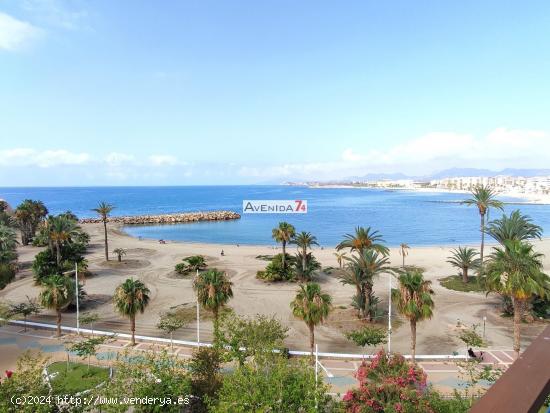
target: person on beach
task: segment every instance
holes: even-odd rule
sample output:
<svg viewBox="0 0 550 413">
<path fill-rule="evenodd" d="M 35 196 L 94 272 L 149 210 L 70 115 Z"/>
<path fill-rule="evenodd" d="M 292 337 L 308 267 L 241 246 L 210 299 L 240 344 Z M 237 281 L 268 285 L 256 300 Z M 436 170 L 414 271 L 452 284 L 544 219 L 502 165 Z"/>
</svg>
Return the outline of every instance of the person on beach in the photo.
<svg viewBox="0 0 550 413">
<path fill-rule="evenodd" d="M 222 256 L 226 255 L 224 254 L 224 250 L 221 250 L 221 256 Z"/>
</svg>

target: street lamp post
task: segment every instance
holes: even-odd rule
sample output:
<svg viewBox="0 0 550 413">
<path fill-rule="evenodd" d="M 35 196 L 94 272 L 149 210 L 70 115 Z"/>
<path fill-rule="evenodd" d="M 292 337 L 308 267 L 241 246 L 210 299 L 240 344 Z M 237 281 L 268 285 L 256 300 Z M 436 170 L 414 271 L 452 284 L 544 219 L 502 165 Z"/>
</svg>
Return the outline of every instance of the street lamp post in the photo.
<svg viewBox="0 0 550 413">
<path fill-rule="evenodd" d="M 389 277 L 389 294 L 388 315 L 388 354 L 392 353 L 391 352 L 391 338 L 392 326 L 391 322 L 392 304 L 392 275 L 390 272 Z"/>
<path fill-rule="evenodd" d="M 197 336 L 197 347 L 200 347 L 200 309 L 198 293 L 197 292 L 196 309 L 196 316 Z M 199 275 L 199 271 L 197 268 L 196 274 L 196 278 L 197 280 Z"/>
<path fill-rule="evenodd" d="M 79 313 L 79 293 L 78 272 L 78 265 L 75 261 L 75 274 L 76 294 L 76 320 L 77 332 L 78 336 L 80 334 Z"/>
</svg>

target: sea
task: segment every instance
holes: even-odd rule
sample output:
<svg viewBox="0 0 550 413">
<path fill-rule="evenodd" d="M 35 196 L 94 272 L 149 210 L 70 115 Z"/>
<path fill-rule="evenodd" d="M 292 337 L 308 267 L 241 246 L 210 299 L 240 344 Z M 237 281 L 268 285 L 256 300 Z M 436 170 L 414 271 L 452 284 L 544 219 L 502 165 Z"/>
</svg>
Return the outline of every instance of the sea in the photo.
<svg viewBox="0 0 550 413">
<path fill-rule="evenodd" d="M 275 245 L 271 235 L 273 229 L 280 221 L 286 221 L 294 225 L 298 231 L 307 231 L 316 236 L 320 245 L 324 247 L 336 246 L 346 234 L 353 232 L 356 226 L 370 227 L 380 232 L 389 247 L 405 243 L 414 246 L 476 244 L 481 236 L 479 230 L 480 220 L 476 206 L 468 207 L 460 202 L 469 196 L 463 193 L 427 192 L 357 188 L 312 188 L 299 186 L 273 185 L 267 186 L 93 187 L 74 187 L 0 188 L 0 197 L 13 206 L 28 198 L 43 201 L 50 213 L 55 214 L 69 210 L 82 218 L 96 216 L 92 210 L 100 200 L 116 205 L 112 215 L 133 215 L 201 211 L 228 210 L 242 213 L 243 200 L 307 200 L 307 214 L 242 214 L 241 219 L 232 221 L 155 225 L 128 226 L 123 229 L 132 236 L 144 238 L 194 242 L 228 244 Z M 521 199 L 501 197 L 506 202 L 505 213 L 518 209 L 529 216 L 546 231 L 550 231 L 550 205 L 525 204 Z M 503 212 L 491 210 L 489 219 L 499 218 Z"/>
</svg>

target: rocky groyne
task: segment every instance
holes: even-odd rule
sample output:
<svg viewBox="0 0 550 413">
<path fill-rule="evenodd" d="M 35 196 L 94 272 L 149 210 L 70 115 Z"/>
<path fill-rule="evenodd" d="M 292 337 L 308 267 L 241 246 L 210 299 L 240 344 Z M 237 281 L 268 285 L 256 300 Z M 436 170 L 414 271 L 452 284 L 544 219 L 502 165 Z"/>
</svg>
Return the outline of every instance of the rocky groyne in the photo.
<svg viewBox="0 0 550 413">
<path fill-rule="evenodd" d="M 188 223 L 202 221 L 219 221 L 240 219 L 240 214 L 232 211 L 210 211 L 206 212 L 200 212 L 178 213 L 155 215 L 118 216 L 110 217 L 108 218 L 108 222 L 113 223 L 117 223 L 125 225 L 159 224 Z M 84 224 L 91 223 L 100 223 L 103 221 L 99 218 L 86 218 L 80 219 L 80 223 Z"/>
</svg>

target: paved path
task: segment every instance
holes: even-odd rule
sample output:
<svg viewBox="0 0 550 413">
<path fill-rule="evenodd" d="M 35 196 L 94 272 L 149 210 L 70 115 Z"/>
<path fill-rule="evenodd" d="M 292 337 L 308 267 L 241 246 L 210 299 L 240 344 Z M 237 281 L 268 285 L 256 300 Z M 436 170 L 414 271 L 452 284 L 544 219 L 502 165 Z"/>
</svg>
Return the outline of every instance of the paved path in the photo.
<svg viewBox="0 0 550 413">
<path fill-rule="evenodd" d="M 55 331 L 29 328 L 25 331 L 23 327 L 18 325 L 5 325 L 0 328 L 0 371 L 15 369 L 17 358 L 26 350 L 40 350 L 54 361 L 66 360 L 65 341 L 74 339 L 75 335 L 64 335 L 60 338 L 55 337 Z M 331 387 L 331 392 L 335 394 L 342 394 L 358 384 L 353 374 L 361 364 L 361 360 L 323 359 L 320 362 L 319 372 Z M 451 394 L 455 389 L 464 388 L 465 381 L 461 369 L 457 363 L 452 361 L 419 361 L 418 363 L 428 375 L 428 381 L 440 391 Z M 97 361 L 101 364 L 106 364 L 115 359 L 118 353 L 130 348 L 130 341 L 121 337 L 107 344 L 102 345 L 97 355 Z M 514 352 L 509 350 L 486 350 L 484 360 L 480 365 L 487 365 L 506 370 L 514 361 Z M 144 351 L 165 349 L 171 354 L 187 358 L 191 357 L 194 348 L 178 345 L 160 344 L 144 342 L 139 342 L 133 349 L 137 351 Z M 76 358 L 76 354 L 71 356 Z"/>
</svg>

